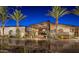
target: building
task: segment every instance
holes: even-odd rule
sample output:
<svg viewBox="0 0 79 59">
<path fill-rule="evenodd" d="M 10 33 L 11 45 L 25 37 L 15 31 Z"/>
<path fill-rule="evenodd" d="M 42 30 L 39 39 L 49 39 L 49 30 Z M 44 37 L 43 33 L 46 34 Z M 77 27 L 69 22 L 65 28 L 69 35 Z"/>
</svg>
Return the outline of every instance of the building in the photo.
<svg viewBox="0 0 79 59">
<path fill-rule="evenodd" d="M 28 27 L 26 27 L 26 33 L 28 33 L 28 36 L 27 37 L 31 36 L 29 37 L 33 38 L 36 38 L 43 39 L 41 38 L 46 39 L 47 37 L 47 32 L 49 31 L 49 27 L 48 24 L 50 23 L 46 22 L 45 22 L 38 24 L 34 24 Z"/>
<path fill-rule="evenodd" d="M 54 32 L 55 34 L 55 24 L 53 24 L 48 22 L 44 22 L 39 24 L 34 24 L 28 27 L 27 26 L 26 32 L 28 32 L 30 34 L 28 35 L 32 37 L 30 38 L 36 38 L 34 37 L 41 38 L 47 38 L 48 36 L 48 32 L 52 33 L 51 34 L 52 37 Z M 59 35 L 62 34 L 66 36 L 77 37 L 79 36 L 79 28 L 75 26 L 67 25 L 59 24 L 58 27 L 58 31 Z"/>
<path fill-rule="evenodd" d="M 68 25 L 59 24 L 58 27 L 58 31 L 61 35 L 62 32 L 67 33 L 72 36 L 77 37 L 79 36 L 79 27 Z M 54 31 L 55 29 L 55 24 L 50 24 L 50 31 Z"/>
<path fill-rule="evenodd" d="M 21 34 L 20 34 L 22 38 L 24 35 L 28 38 L 32 38 L 33 40 L 33 38 L 46 39 L 47 39 L 50 32 L 52 37 L 54 32 L 55 34 L 55 24 L 53 24 L 49 22 L 45 22 L 38 24 L 34 24 L 27 27 L 19 27 L 20 31 Z M 68 25 L 59 24 L 58 27 L 58 33 L 61 34 L 63 33 L 69 35 L 76 37 L 78 37 L 79 35 L 79 27 L 72 26 Z M 8 35 L 9 35 L 9 33 L 12 29 L 12 35 L 15 36 L 16 36 L 16 27 L 5 27 L 4 31 L 4 35 Z M 0 35 L 3 35 L 2 33 L 2 29 L 0 26 Z"/>
<path fill-rule="evenodd" d="M 57 30 L 58 28 L 58 33 L 61 29 L 63 32 L 68 32 L 69 33 L 74 31 L 71 31 L 76 29 L 74 28 L 76 27 L 67 25 L 59 24 Z M 55 30 L 55 24 L 51 24 L 50 26 L 51 30 Z"/>
</svg>

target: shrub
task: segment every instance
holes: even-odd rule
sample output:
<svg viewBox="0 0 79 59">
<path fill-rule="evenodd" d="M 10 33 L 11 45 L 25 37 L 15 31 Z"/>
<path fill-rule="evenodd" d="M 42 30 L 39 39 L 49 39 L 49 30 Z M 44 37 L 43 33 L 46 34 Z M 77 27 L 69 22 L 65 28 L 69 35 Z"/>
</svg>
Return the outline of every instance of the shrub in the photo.
<svg viewBox="0 0 79 59">
<path fill-rule="evenodd" d="M 20 30 L 18 28 L 16 31 L 16 37 L 19 38 L 20 38 Z"/>
<path fill-rule="evenodd" d="M 12 37 L 13 30 L 10 30 L 9 33 L 9 37 Z"/>
</svg>

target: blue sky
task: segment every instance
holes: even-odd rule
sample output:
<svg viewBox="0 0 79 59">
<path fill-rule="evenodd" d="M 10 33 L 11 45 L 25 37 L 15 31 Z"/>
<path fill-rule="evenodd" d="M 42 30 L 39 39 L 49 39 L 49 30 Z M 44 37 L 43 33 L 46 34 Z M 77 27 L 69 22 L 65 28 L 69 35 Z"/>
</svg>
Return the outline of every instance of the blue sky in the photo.
<svg viewBox="0 0 79 59">
<path fill-rule="evenodd" d="M 9 13 L 12 13 L 13 12 L 13 9 L 21 9 L 23 14 L 27 16 L 24 20 L 21 20 L 19 23 L 20 24 L 20 26 L 28 26 L 33 24 L 38 24 L 38 23 L 46 22 L 46 21 L 50 20 L 50 22 L 55 22 L 55 19 L 49 16 L 47 16 L 49 10 L 51 10 L 51 6 L 24 6 L 24 7 L 8 7 Z M 62 17 L 59 18 L 59 24 L 66 24 L 67 25 L 79 26 L 79 16 L 73 14 L 67 14 L 67 15 L 65 15 Z M 16 26 L 16 21 L 11 19 L 6 20 L 6 22 L 5 22 L 5 26 Z M 66 6 L 62 8 L 67 8 L 67 10 L 71 11 L 72 10 L 76 8 L 74 6 Z M 0 21 L 0 25 L 1 25 L 1 21 Z M 14 8 L 12 9 L 12 8 Z"/>
</svg>

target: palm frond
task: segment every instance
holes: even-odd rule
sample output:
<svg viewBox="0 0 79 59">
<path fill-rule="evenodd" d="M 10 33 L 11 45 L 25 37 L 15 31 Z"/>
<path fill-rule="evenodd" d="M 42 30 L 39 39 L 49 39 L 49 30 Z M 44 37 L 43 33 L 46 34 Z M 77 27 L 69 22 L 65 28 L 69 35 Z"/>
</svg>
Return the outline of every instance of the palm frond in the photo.
<svg viewBox="0 0 79 59">
<path fill-rule="evenodd" d="M 63 12 L 60 16 L 61 17 L 65 15 L 71 13 L 68 11 Z"/>
<path fill-rule="evenodd" d="M 10 14 L 11 18 L 15 20 L 17 18 L 15 16 Z"/>
<path fill-rule="evenodd" d="M 2 21 L 7 19 L 8 13 L 6 8 L 8 7 L 4 7 L 0 6 L 0 17 Z"/>
<path fill-rule="evenodd" d="M 19 19 L 22 20 L 26 18 L 26 16 L 23 16 Z"/>
<path fill-rule="evenodd" d="M 24 20 L 22 19 L 26 18 L 26 16 L 22 14 L 20 14 L 19 19 L 20 20 Z"/>
<path fill-rule="evenodd" d="M 17 20 L 19 20 L 17 21 L 24 19 L 22 18 L 26 18 L 25 17 L 21 12 L 20 10 L 15 10 L 12 15 L 11 14 L 12 19 Z"/>
<path fill-rule="evenodd" d="M 72 13 L 78 15 L 79 15 L 79 7 L 77 5 L 76 9 L 74 9 Z"/>
<path fill-rule="evenodd" d="M 79 10 L 79 6 L 75 6 L 77 7 L 75 8 Z"/>
<path fill-rule="evenodd" d="M 67 9 L 64 9 L 59 6 L 54 6 L 53 8 L 52 6 L 52 11 L 49 12 L 50 16 L 55 17 L 53 18 L 58 18 L 68 13 L 69 12 L 65 10 Z"/>
<path fill-rule="evenodd" d="M 59 14 L 59 17 L 62 17 L 64 15 L 69 14 L 69 11 L 65 10 L 67 9 L 62 9 Z"/>
</svg>

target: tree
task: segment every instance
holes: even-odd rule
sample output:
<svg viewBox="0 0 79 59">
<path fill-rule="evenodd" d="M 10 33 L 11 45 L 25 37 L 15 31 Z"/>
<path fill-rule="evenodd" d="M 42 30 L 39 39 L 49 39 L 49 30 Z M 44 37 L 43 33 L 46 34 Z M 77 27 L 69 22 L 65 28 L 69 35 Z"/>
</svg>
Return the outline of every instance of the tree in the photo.
<svg viewBox="0 0 79 59">
<path fill-rule="evenodd" d="M 19 33 L 19 21 L 24 19 L 26 16 L 21 13 L 21 11 L 16 9 L 13 13 L 13 14 L 10 15 L 12 19 L 16 20 L 16 32 Z M 17 35 L 19 35 L 18 33 Z"/>
<path fill-rule="evenodd" d="M 77 6 L 76 9 L 73 10 L 72 13 L 78 16 L 79 16 L 79 6 Z M 76 33 L 73 35 L 78 36 L 78 33 Z M 76 28 L 74 29 L 78 31 L 78 28 Z M 75 30 L 75 32 L 76 32 L 76 31 Z"/>
<path fill-rule="evenodd" d="M 61 17 L 64 15 L 69 13 L 70 12 L 66 11 L 66 9 L 59 6 L 56 6 L 52 7 L 52 9 L 49 13 L 49 15 L 55 18 L 56 20 L 55 24 L 56 26 L 56 34 L 58 31 L 57 32 L 58 25 L 58 21 L 60 16 Z"/>
<path fill-rule="evenodd" d="M 4 33 L 5 25 L 5 21 L 8 17 L 7 7 L 4 7 L 0 6 L 0 18 L 2 21 L 2 27 L 3 35 L 4 37 Z"/>
</svg>

